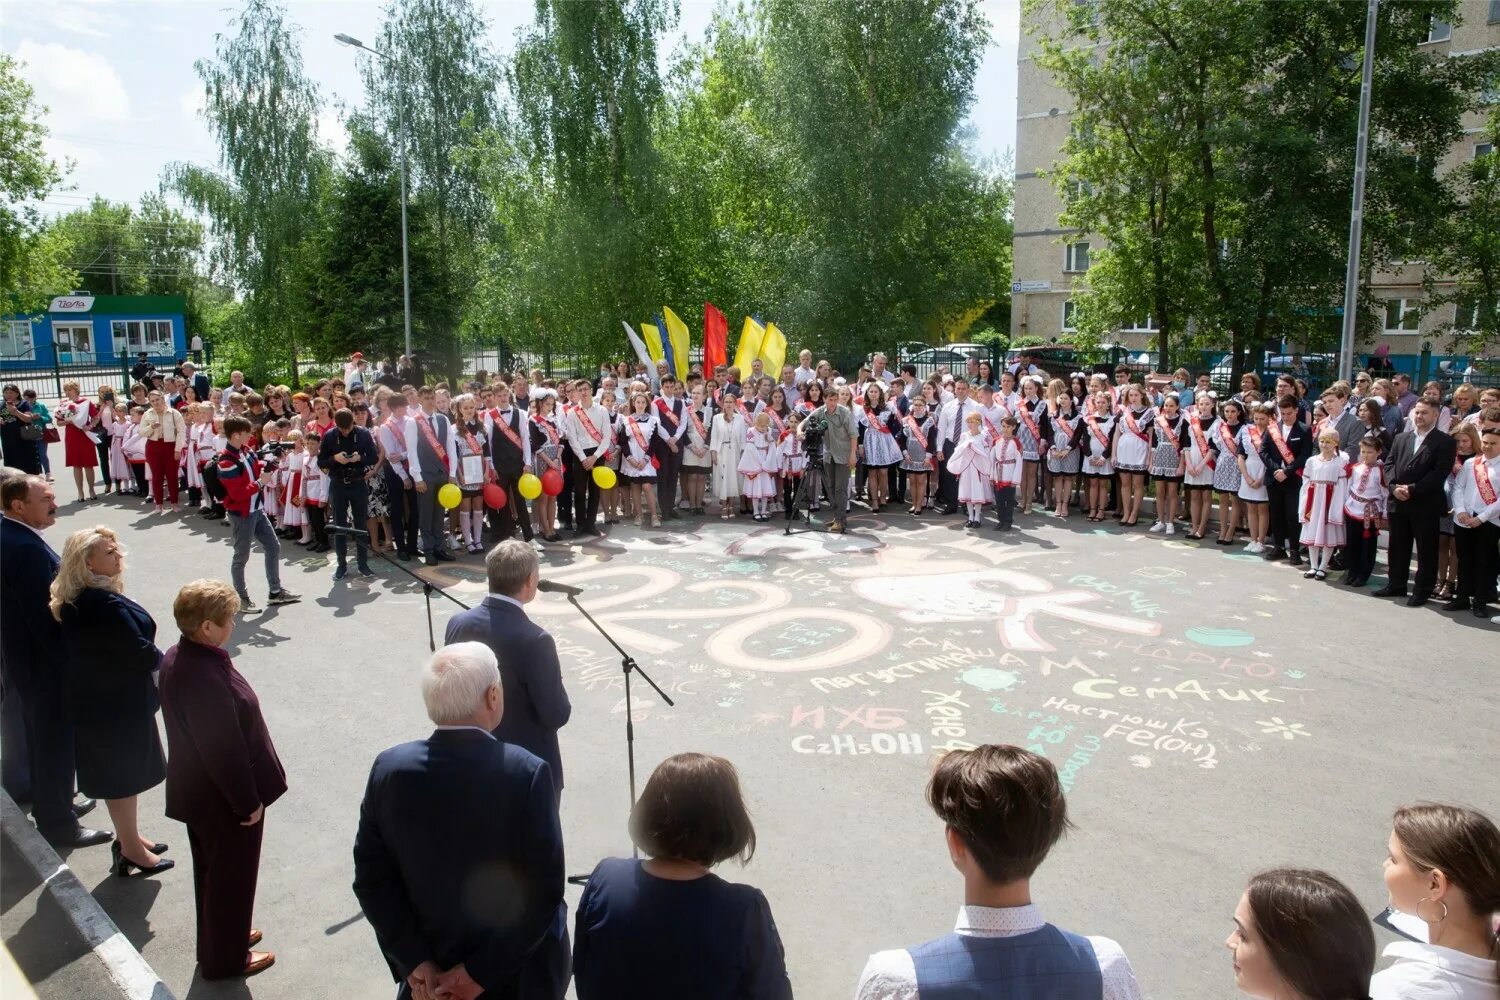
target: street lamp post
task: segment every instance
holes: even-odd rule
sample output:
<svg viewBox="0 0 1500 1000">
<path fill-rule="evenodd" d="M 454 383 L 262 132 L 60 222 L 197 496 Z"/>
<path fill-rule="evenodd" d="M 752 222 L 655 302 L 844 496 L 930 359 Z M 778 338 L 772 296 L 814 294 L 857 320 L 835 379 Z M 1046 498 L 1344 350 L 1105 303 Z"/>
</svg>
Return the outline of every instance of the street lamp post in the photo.
<svg viewBox="0 0 1500 1000">
<path fill-rule="evenodd" d="M 1352 193 L 1351 217 L 1338 371 L 1338 378 L 1351 380 L 1355 345 L 1363 215 L 1364 209 L 1367 156 L 1375 45 L 1380 0 L 1368 0 L 1361 84 L 1361 96 L 1358 120 Z"/>
<path fill-rule="evenodd" d="M 404 90 L 398 85 L 398 119 L 400 174 L 400 192 L 404 333 L 405 353 L 409 360 L 412 355 L 412 324 L 409 273 L 407 203 L 407 146 L 404 116 Z M 401 63 L 388 54 L 367 46 L 361 41 L 347 34 L 339 33 L 334 36 L 340 44 L 360 49 L 387 61 L 396 63 L 400 73 Z"/>
</svg>

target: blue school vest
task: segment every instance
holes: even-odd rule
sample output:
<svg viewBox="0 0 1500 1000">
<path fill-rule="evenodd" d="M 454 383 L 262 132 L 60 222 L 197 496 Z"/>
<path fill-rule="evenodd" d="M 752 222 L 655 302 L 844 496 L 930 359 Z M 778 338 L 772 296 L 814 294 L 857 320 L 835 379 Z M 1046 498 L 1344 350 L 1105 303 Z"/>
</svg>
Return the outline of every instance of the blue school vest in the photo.
<svg viewBox="0 0 1500 1000">
<path fill-rule="evenodd" d="M 1030 933 L 1007 937 L 976 937 L 952 933 L 911 949 L 920 1000 L 1102 1000 L 1102 977 L 1096 955 L 1087 939 L 1048 924 Z"/>
</svg>

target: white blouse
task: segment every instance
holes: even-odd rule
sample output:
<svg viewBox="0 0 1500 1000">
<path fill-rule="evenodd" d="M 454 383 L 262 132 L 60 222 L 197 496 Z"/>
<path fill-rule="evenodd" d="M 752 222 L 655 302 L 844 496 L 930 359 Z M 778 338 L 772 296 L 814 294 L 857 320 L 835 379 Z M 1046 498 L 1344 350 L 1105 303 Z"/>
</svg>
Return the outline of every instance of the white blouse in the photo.
<svg viewBox="0 0 1500 1000">
<path fill-rule="evenodd" d="M 1493 959 L 1475 957 L 1455 950 L 1415 941 L 1400 941 L 1388 945 L 1382 952 L 1382 957 L 1395 959 L 1392 964 L 1372 977 L 1370 988 L 1371 1000 L 1497 1000 L 1500 996 L 1500 979 Z"/>
</svg>

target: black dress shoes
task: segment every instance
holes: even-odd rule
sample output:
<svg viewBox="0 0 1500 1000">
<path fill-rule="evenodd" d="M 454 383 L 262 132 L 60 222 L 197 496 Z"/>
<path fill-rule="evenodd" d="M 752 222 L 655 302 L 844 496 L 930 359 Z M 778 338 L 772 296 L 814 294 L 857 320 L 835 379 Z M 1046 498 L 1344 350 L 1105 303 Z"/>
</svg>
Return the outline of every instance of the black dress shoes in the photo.
<svg viewBox="0 0 1500 1000">
<path fill-rule="evenodd" d="M 48 838 L 54 847 L 79 848 L 99 845 L 113 840 L 113 833 L 108 830 L 93 829 L 80 826 L 75 833 L 68 837 L 55 840 Z"/>
<path fill-rule="evenodd" d="M 74 801 L 72 808 L 75 818 L 81 818 L 93 810 L 97 804 L 97 799 L 86 797 L 81 797 Z"/>
<path fill-rule="evenodd" d="M 1385 598 L 1394 597 L 1405 597 L 1406 593 L 1404 589 L 1399 589 L 1388 585 L 1373 592 L 1372 596 Z"/>
<path fill-rule="evenodd" d="M 1419 607 L 1425 605 L 1430 600 L 1430 595 L 1425 593 L 1415 592 L 1407 599 L 1406 604 L 1409 607 Z"/>
<path fill-rule="evenodd" d="M 1494 615 L 1494 611 L 1488 605 L 1482 604 L 1474 604 L 1471 609 L 1474 616 L 1484 620 L 1489 620 Z"/>
<path fill-rule="evenodd" d="M 1446 612 L 1456 612 L 1470 609 L 1471 605 L 1470 599 L 1466 597 L 1455 597 L 1443 605 L 1442 610 Z"/>
</svg>

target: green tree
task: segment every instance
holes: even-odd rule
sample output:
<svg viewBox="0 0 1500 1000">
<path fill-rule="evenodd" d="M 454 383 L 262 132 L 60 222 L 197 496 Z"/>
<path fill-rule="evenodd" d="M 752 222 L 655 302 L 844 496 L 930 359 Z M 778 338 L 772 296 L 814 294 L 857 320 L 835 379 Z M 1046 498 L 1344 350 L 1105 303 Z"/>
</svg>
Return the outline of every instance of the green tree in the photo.
<svg viewBox="0 0 1500 1000">
<path fill-rule="evenodd" d="M 1441 231 L 1435 235 L 1427 269 L 1426 302 L 1428 310 L 1452 304 L 1454 315 L 1439 328 L 1450 336 L 1450 351 L 1481 354 L 1500 340 L 1500 151 L 1500 112 L 1492 112 L 1486 125 L 1485 137 L 1492 147 L 1488 153 L 1457 165 L 1444 178 L 1447 195 L 1456 209 L 1435 220 Z"/>
<path fill-rule="evenodd" d="M 243 293 L 243 320 L 235 328 L 252 354 L 285 359 L 294 377 L 298 336 L 306 319 L 297 295 L 298 249 L 306 230 L 315 224 L 329 168 L 329 154 L 315 143 L 315 122 L 321 104 L 317 87 L 305 76 L 297 36 L 280 6 L 270 0 L 250 0 L 231 24 L 231 33 L 216 36 L 216 57 L 194 64 L 205 90 L 205 120 L 219 146 L 221 172 L 180 162 L 166 169 L 165 183 L 211 220 L 210 262 Z"/>
<path fill-rule="evenodd" d="M 65 249 L 50 234 L 36 204 L 63 183 L 66 171 L 46 154 L 43 143 L 48 131 L 41 121 L 46 109 L 36 103 L 33 88 L 19 75 L 22 64 L 9 55 L 0 52 L 0 295 L 8 312 L 30 312 L 44 308 L 47 299 L 71 286 L 77 279 L 64 263 Z"/>
</svg>

